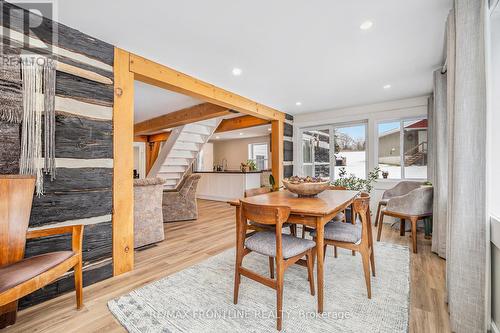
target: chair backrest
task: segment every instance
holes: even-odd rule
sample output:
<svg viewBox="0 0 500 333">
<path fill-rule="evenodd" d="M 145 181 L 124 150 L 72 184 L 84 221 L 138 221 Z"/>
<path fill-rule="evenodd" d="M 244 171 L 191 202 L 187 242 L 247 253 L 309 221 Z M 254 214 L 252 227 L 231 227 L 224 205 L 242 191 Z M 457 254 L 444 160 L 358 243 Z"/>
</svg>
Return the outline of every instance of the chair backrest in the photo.
<svg viewBox="0 0 500 333">
<path fill-rule="evenodd" d="M 382 198 L 385 199 L 397 196 L 399 196 L 407 194 L 413 190 L 418 188 L 425 182 L 415 181 L 401 181 L 392 188 L 385 191 Z"/>
<path fill-rule="evenodd" d="M 241 202 L 241 216 L 243 221 L 250 220 L 262 224 L 271 225 L 275 225 L 281 229 L 282 224 L 287 221 L 290 213 L 290 208 L 286 206 L 278 206 L 260 205 Z"/>
<path fill-rule="evenodd" d="M 35 179 L 33 176 L 17 175 L 0 175 L 0 266 L 17 262 L 23 259 L 26 240 L 26 235 L 28 227 L 35 184 Z"/>
<path fill-rule="evenodd" d="M 179 191 L 182 195 L 187 196 L 190 191 L 196 191 L 197 186 L 198 182 L 202 175 L 198 174 L 192 174 L 188 176 L 187 176 L 185 180 L 181 185 Z"/>
<path fill-rule="evenodd" d="M 258 195 L 269 193 L 271 192 L 271 188 L 267 187 L 259 187 L 261 188 L 257 188 L 249 189 L 245 190 L 244 196 L 247 197 L 252 197 Z"/>
<path fill-rule="evenodd" d="M 359 215 L 362 225 L 362 242 L 364 242 L 371 238 L 371 225 L 370 202 L 370 196 L 368 193 L 362 192 L 354 201 L 353 205 L 355 214 Z"/>
</svg>

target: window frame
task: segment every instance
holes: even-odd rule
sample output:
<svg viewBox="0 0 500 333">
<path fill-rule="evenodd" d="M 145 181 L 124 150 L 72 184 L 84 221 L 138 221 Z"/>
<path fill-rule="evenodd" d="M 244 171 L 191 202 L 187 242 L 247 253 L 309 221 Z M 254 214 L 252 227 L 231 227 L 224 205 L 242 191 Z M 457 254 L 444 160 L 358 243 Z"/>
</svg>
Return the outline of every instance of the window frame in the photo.
<svg viewBox="0 0 500 333">
<path fill-rule="evenodd" d="M 300 176 L 304 177 L 303 167 L 304 167 L 302 143 L 303 141 L 303 133 L 309 131 L 315 131 L 328 129 L 330 134 L 330 140 L 329 145 L 330 152 L 334 152 L 334 153 L 329 155 L 330 181 L 335 181 L 335 157 L 334 159 L 335 150 L 335 135 L 336 129 L 340 128 L 353 127 L 363 125 L 365 134 L 365 179 L 368 175 L 370 162 L 369 164 L 369 119 L 362 119 L 353 121 L 333 123 L 325 125 L 309 126 L 299 128 L 298 133 L 298 139 L 300 143 L 300 147 L 298 150 L 298 163 L 299 169 L 296 173 Z M 313 173 L 315 169 L 314 155 L 312 155 L 312 162 L 306 165 L 312 165 Z"/>
<path fill-rule="evenodd" d="M 266 150 L 267 154 L 267 158 L 262 160 L 265 161 L 266 161 L 267 167 L 267 169 L 263 169 L 259 171 L 269 170 L 269 150 L 270 144 L 267 142 L 256 142 L 254 143 L 249 143 L 247 148 L 248 152 L 247 153 L 248 159 L 254 161 L 256 164 L 257 166 L 257 162 L 255 158 L 254 157 L 254 146 L 257 145 L 264 145 L 268 148 Z"/>
<path fill-rule="evenodd" d="M 379 167 L 379 125 L 384 123 L 399 122 L 400 126 L 399 130 L 400 138 L 400 158 L 401 178 L 394 178 L 384 179 L 382 178 L 378 180 L 382 180 L 395 181 L 400 180 L 421 181 L 428 180 L 428 162 L 426 166 L 427 167 L 426 178 L 405 178 L 404 147 L 404 123 L 410 121 L 414 121 L 424 119 L 428 119 L 428 115 L 420 115 L 422 116 L 417 116 L 394 118 L 380 119 L 375 122 L 375 140 L 374 149 L 375 167 Z M 430 136 L 429 131 L 427 126 L 427 145 L 429 145 Z"/>
</svg>

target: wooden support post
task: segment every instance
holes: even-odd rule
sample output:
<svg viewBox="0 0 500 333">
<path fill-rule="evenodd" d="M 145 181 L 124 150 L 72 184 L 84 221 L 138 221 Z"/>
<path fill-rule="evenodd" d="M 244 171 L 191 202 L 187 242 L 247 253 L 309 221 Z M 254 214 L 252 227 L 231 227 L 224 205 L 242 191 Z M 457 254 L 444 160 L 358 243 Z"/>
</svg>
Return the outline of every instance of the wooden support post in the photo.
<svg viewBox="0 0 500 333">
<path fill-rule="evenodd" d="M 146 145 L 146 175 L 148 174 L 155 162 L 158 156 L 161 144 L 161 141 L 155 141 L 153 142 L 147 142 Z"/>
<path fill-rule="evenodd" d="M 281 182 L 283 178 L 283 153 L 284 145 L 283 141 L 284 129 L 284 122 L 281 120 L 272 120 L 271 145 L 272 172 L 272 174 L 278 186 L 281 186 Z"/>
<path fill-rule="evenodd" d="M 115 276 L 132 270 L 134 265 L 134 203 L 133 180 L 133 162 L 134 158 L 133 151 L 134 129 L 134 75 L 129 71 L 130 53 L 115 47 L 114 56 L 114 91 L 113 124 L 113 215 L 112 219 L 113 227 L 113 272 Z"/>
</svg>

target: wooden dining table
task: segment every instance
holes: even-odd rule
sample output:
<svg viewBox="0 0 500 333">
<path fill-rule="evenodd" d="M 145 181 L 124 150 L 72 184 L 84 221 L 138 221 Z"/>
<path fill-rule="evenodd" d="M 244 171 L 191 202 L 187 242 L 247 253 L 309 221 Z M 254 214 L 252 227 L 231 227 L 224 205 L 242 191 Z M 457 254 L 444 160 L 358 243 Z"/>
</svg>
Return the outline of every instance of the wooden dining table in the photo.
<svg viewBox="0 0 500 333">
<path fill-rule="evenodd" d="M 262 205 L 280 205 L 289 207 L 291 211 L 288 222 L 308 226 L 317 230 L 316 242 L 317 256 L 317 282 L 318 310 L 319 314 L 323 312 L 324 289 L 324 228 L 325 224 L 332 220 L 338 213 L 344 210 L 353 203 L 355 198 L 359 195 L 359 191 L 343 190 L 327 190 L 312 198 L 301 198 L 287 190 L 282 190 L 236 200 L 229 201 L 229 204 L 236 207 L 236 220 L 237 226 L 239 226 L 240 212 L 240 202 Z M 237 242 L 243 240 L 239 240 L 239 230 L 237 227 Z M 236 250 L 239 251 L 238 245 Z"/>
</svg>

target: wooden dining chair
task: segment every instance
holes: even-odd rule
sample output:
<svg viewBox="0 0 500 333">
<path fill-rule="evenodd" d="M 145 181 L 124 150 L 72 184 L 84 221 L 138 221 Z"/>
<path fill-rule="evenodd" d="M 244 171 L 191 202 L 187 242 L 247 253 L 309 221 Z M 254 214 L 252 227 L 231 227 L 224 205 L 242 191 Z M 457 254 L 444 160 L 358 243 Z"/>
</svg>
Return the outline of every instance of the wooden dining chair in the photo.
<svg viewBox="0 0 500 333">
<path fill-rule="evenodd" d="M 272 189 L 269 187 L 262 187 L 258 188 L 254 188 L 245 190 L 244 197 L 252 197 L 257 195 L 266 194 L 272 192 Z M 249 221 L 247 229 L 255 231 L 264 231 L 273 230 L 275 226 L 269 225 L 260 224 L 254 221 Z M 290 229 L 290 234 L 296 236 L 297 234 L 296 224 L 286 223 L 282 226 Z"/>
<path fill-rule="evenodd" d="M 315 295 L 313 272 L 313 260 L 316 243 L 311 240 L 303 239 L 290 235 L 282 234 L 282 229 L 283 225 L 288 219 L 290 212 L 290 208 L 285 206 L 267 206 L 250 204 L 241 202 L 240 211 L 240 217 L 238 221 L 237 253 L 236 258 L 234 288 L 234 304 L 238 303 L 239 286 L 241 281 L 241 275 L 251 279 L 264 285 L 276 290 L 277 300 L 277 329 L 281 331 L 282 325 L 282 317 L 283 295 L 284 273 L 286 269 L 306 256 L 306 260 L 310 291 L 311 295 Z M 266 277 L 256 273 L 242 266 L 243 258 L 251 252 L 255 252 L 275 259 L 277 268 L 275 279 Z M 260 231 L 245 239 L 249 219 L 265 225 L 275 225 L 275 231 Z"/>
<path fill-rule="evenodd" d="M 17 306 L 17 300 L 49 284 L 72 268 L 74 269 L 77 309 L 81 308 L 82 304 L 82 245 L 83 225 L 68 226 L 27 231 L 30 215 L 35 181 L 34 177 L 26 176 L 9 175 L 0 177 L 0 296 L 0 328 L 14 324 L 16 320 Z M 72 249 L 68 251 L 60 251 L 42 254 L 24 259 L 24 254 L 26 239 L 37 238 L 56 235 L 72 233 Z"/>
<path fill-rule="evenodd" d="M 371 299 L 371 289 L 370 266 L 372 275 L 375 276 L 375 266 L 373 242 L 370 212 L 369 206 L 370 200 L 370 195 L 366 193 L 362 193 L 359 197 L 355 199 L 353 205 L 354 215 L 359 216 L 361 223 L 354 224 L 350 223 L 344 223 L 340 221 L 331 222 L 325 225 L 324 231 L 325 253 L 327 245 L 343 248 L 357 252 L 361 254 L 367 291 L 368 298 Z M 315 230 L 312 234 L 314 241 L 316 236 Z"/>
</svg>

